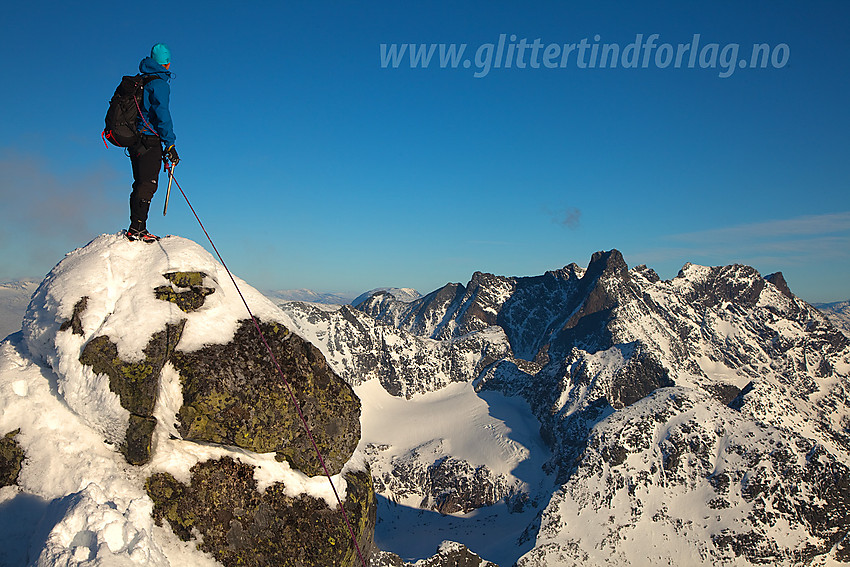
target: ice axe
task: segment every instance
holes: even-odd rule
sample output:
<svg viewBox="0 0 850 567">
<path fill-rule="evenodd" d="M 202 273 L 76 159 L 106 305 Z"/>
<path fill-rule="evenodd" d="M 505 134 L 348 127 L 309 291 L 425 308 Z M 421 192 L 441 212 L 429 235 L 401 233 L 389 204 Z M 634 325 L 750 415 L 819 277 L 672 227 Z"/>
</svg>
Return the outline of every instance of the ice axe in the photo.
<svg viewBox="0 0 850 567">
<path fill-rule="evenodd" d="M 165 159 L 165 167 L 169 173 L 169 179 L 164 203 L 163 216 L 167 215 L 167 211 L 169 200 L 170 194 L 173 178 L 173 169 L 176 165 L 176 163 L 172 163 L 169 165 Z"/>
</svg>

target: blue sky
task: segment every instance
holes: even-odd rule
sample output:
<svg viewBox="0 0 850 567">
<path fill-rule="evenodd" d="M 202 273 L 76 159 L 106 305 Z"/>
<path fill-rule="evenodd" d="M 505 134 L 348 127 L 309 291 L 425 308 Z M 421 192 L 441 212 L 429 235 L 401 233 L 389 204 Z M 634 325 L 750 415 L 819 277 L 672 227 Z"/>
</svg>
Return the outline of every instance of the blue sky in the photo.
<svg viewBox="0 0 850 567">
<path fill-rule="evenodd" d="M 173 53 L 172 111 L 181 161 L 175 172 L 231 269 L 259 289 L 311 288 L 318 291 L 357 292 L 380 286 L 413 287 L 424 293 L 451 281 L 466 282 L 475 269 L 505 275 L 536 275 L 572 262 L 585 265 L 594 251 L 619 248 L 629 265 L 646 264 L 670 279 L 686 261 L 705 265 L 751 264 L 764 274 L 782 270 L 794 292 L 811 302 L 850 299 L 850 111 L 847 104 L 850 81 L 850 4 L 843 2 L 551 2 L 333 2 L 289 3 L 252 2 L 34 3 L 5 6 L 0 41 L 7 60 L 0 97 L 3 138 L 0 148 L 0 280 L 43 276 L 67 251 L 127 226 L 130 162 L 117 148 L 104 148 L 99 136 L 108 100 L 122 74 L 132 74 L 155 41 L 168 43 Z M 627 45 L 658 34 L 646 68 L 589 68 L 589 47 L 579 68 L 577 50 L 562 68 L 532 67 L 526 50 L 523 68 L 494 68 L 478 79 L 475 54 L 504 35 L 508 44 L 566 44 Z M 436 54 L 429 68 L 382 67 L 380 45 L 465 44 L 471 67 L 440 68 Z M 178 234 L 203 243 L 203 235 L 177 194 L 162 218 L 162 189 L 154 200 L 148 227 L 157 234 Z M 706 67 L 665 64 L 662 44 L 690 44 L 697 33 L 701 48 L 717 43 L 713 67 L 710 49 L 704 53 Z M 768 43 L 775 60 L 765 68 L 723 67 L 719 52 L 733 43 L 747 62 L 754 44 Z"/>
</svg>

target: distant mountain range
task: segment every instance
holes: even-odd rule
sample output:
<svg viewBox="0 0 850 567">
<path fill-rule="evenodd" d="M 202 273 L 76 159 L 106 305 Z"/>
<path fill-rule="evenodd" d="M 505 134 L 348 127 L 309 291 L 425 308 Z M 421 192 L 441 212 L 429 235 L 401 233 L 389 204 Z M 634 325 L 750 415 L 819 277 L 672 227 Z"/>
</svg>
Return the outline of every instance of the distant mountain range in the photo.
<svg viewBox="0 0 850 567">
<path fill-rule="evenodd" d="M 359 295 L 347 293 L 338 293 L 330 292 L 326 293 L 318 292 L 308 289 L 282 290 L 268 290 L 263 293 L 275 302 L 291 301 L 297 301 L 330 305 L 343 305 L 347 304 L 356 305 L 375 294 L 382 293 L 401 301 L 412 301 L 421 297 L 420 293 L 410 288 L 401 288 L 381 287 L 370 290 Z"/>
<path fill-rule="evenodd" d="M 300 301 L 304 302 L 335 305 L 346 304 L 350 303 L 356 296 L 355 294 L 339 293 L 326 293 L 318 292 L 308 289 L 296 289 L 292 290 L 267 290 L 262 293 L 274 301 Z"/>
<path fill-rule="evenodd" d="M 282 305 L 297 332 L 321 348 L 332 367 L 351 384 L 378 380 L 389 394 L 413 400 L 447 390 L 455 383 L 472 384 L 482 397 L 490 393 L 525 399 L 551 452 L 541 470 L 555 476 L 548 492 L 541 488 L 541 474 L 506 475 L 478 462 L 455 458 L 456 437 L 401 450 L 390 442 L 367 450 L 377 492 L 388 500 L 447 513 L 464 513 L 498 500 L 516 511 L 538 510 L 538 514 L 514 540 L 517 555 L 501 554 L 496 542 L 460 540 L 482 556 L 508 566 L 676 564 L 693 565 L 807 564 L 814 560 L 849 561 L 850 553 L 850 341 L 822 313 L 792 294 L 780 272 L 764 276 L 748 265 L 710 267 L 686 264 L 675 279 L 664 281 L 646 265 L 629 269 L 618 250 L 595 253 L 585 269 L 575 264 L 535 277 L 506 277 L 477 271 L 466 285 L 450 284 L 414 301 L 399 301 L 377 292 L 354 307 L 324 310 L 298 303 Z M 397 515 L 387 526 L 379 522 L 375 539 L 392 542 Z M 399 514 L 390 506 L 384 515 Z"/>
<path fill-rule="evenodd" d="M 384 293 L 386 297 L 405 302 L 411 302 L 423 296 L 417 291 L 410 288 L 396 288 L 383 287 L 370 290 L 359 295 L 341 292 L 318 292 L 308 289 L 280 290 L 267 290 L 262 293 L 275 302 L 294 301 L 332 305 L 344 305 L 348 304 L 356 306 L 373 296 Z M 20 329 L 20 324 L 32 294 L 41 282 L 30 279 L 20 279 L 0 283 L 0 339 Z M 820 310 L 838 327 L 846 333 L 850 333 L 850 300 L 830 303 L 816 303 L 812 305 Z"/>
<path fill-rule="evenodd" d="M 824 303 L 817 303 L 813 305 L 826 315 L 834 325 L 842 330 L 848 336 L 850 336 L 850 301 L 840 301 L 842 302 Z"/>
<path fill-rule="evenodd" d="M 21 330 L 22 320 L 28 304 L 33 293 L 40 283 L 34 280 L 16 280 L 0 284 L 0 341 L 10 334 Z"/>
</svg>

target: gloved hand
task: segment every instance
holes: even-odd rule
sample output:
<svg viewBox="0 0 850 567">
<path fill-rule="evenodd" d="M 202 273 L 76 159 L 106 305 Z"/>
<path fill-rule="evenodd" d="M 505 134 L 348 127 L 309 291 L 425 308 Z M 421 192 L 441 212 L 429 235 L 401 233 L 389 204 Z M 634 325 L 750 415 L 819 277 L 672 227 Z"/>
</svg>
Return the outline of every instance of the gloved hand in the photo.
<svg viewBox="0 0 850 567">
<path fill-rule="evenodd" d="M 178 154 L 174 145 L 171 145 L 165 152 L 165 157 L 174 165 L 178 164 L 180 160 Z"/>
</svg>

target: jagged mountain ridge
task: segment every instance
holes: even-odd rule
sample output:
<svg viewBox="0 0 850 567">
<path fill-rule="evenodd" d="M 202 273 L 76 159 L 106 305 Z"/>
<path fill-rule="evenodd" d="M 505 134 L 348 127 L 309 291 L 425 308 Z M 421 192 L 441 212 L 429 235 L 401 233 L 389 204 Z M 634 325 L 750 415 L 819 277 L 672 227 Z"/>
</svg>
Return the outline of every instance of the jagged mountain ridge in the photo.
<svg viewBox="0 0 850 567">
<path fill-rule="evenodd" d="M 767 561 L 792 562 L 827 556 L 834 560 L 848 556 L 842 544 L 850 526 L 846 504 L 850 495 L 847 392 L 850 355 L 847 339 L 821 313 L 792 294 L 780 273 L 763 277 L 751 267 L 739 265 L 708 267 L 686 264 L 675 279 L 663 282 L 654 271 L 642 265 L 629 270 L 619 251 L 594 253 L 586 270 L 574 265 L 533 278 L 514 278 L 476 272 L 467 285 L 450 284 L 410 303 L 377 294 L 357 306 L 380 324 L 442 345 L 485 333 L 502 333 L 507 344 L 504 356 L 489 364 L 467 366 L 465 376 L 479 387 L 527 398 L 554 453 L 546 468 L 557 473 L 559 485 L 537 525 L 528 527 L 526 539 L 539 531 L 534 549 L 519 562 L 523 565 L 627 564 L 629 550 L 673 561 L 684 548 L 703 564 L 747 564 Z M 592 507 L 605 522 L 615 517 L 617 526 L 602 543 L 582 532 L 558 510 L 569 502 L 594 501 L 587 479 L 596 477 L 609 493 L 603 505 Z M 665 533 L 666 542 L 653 551 L 616 544 L 619 538 L 640 540 L 654 532 Z M 600 433 L 613 422 L 628 423 L 634 419 L 644 424 L 630 440 Z M 814 514 L 805 498 L 787 496 L 789 474 L 806 494 L 830 495 Z M 751 444 L 724 441 L 730 422 L 758 441 Z M 672 511 L 653 502 L 673 497 L 689 497 L 692 508 Z M 690 532 L 680 526 L 694 525 L 699 514 L 719 516 L 725 520 Z M 703 462 L 680 475 L 660 475 L 659 471 L 678 470 L 676 463 Z M 777 521 L 793 524 L 793 538 L 775 527 Z M 787 448 L 781 460 L 765 448 L 778 445 Z M 649 407 L 666 407 L 653 419 L 642 417 Z M 697 428 L 693 412 L 700 412 L 706 428 Z M 726 522 L 731 508 L 748 510 Z M 786 488 L 758 490 L 753 483 L 757 469 L 758 486 Z M 630 478 L 641 479 L 638 492 Z M 715 495 L 694 499 L 695 492 Z M 641 510 L 655 509 L 648 519 Z M 422 377 L 411 380 L 423 388 Z"/>
<path fill-rule="evenodd" d="M 297 332 L 318 346 L 337 372 L 354 386 L 376 378 L 389 393 L 408 398 L 414 394 L 437 390 L 450 383 L 467 381 L 476 376 L 487 366 L 510 354 L 510 348 L 503 332 L 497 327 L 488 327 L 450 340 L 442 341 L 419 336 L 377 321 L 372 317 L 347 304 L 331 309 L 303 302 L 280 302 L 280 306 Z"/>
</svg>

